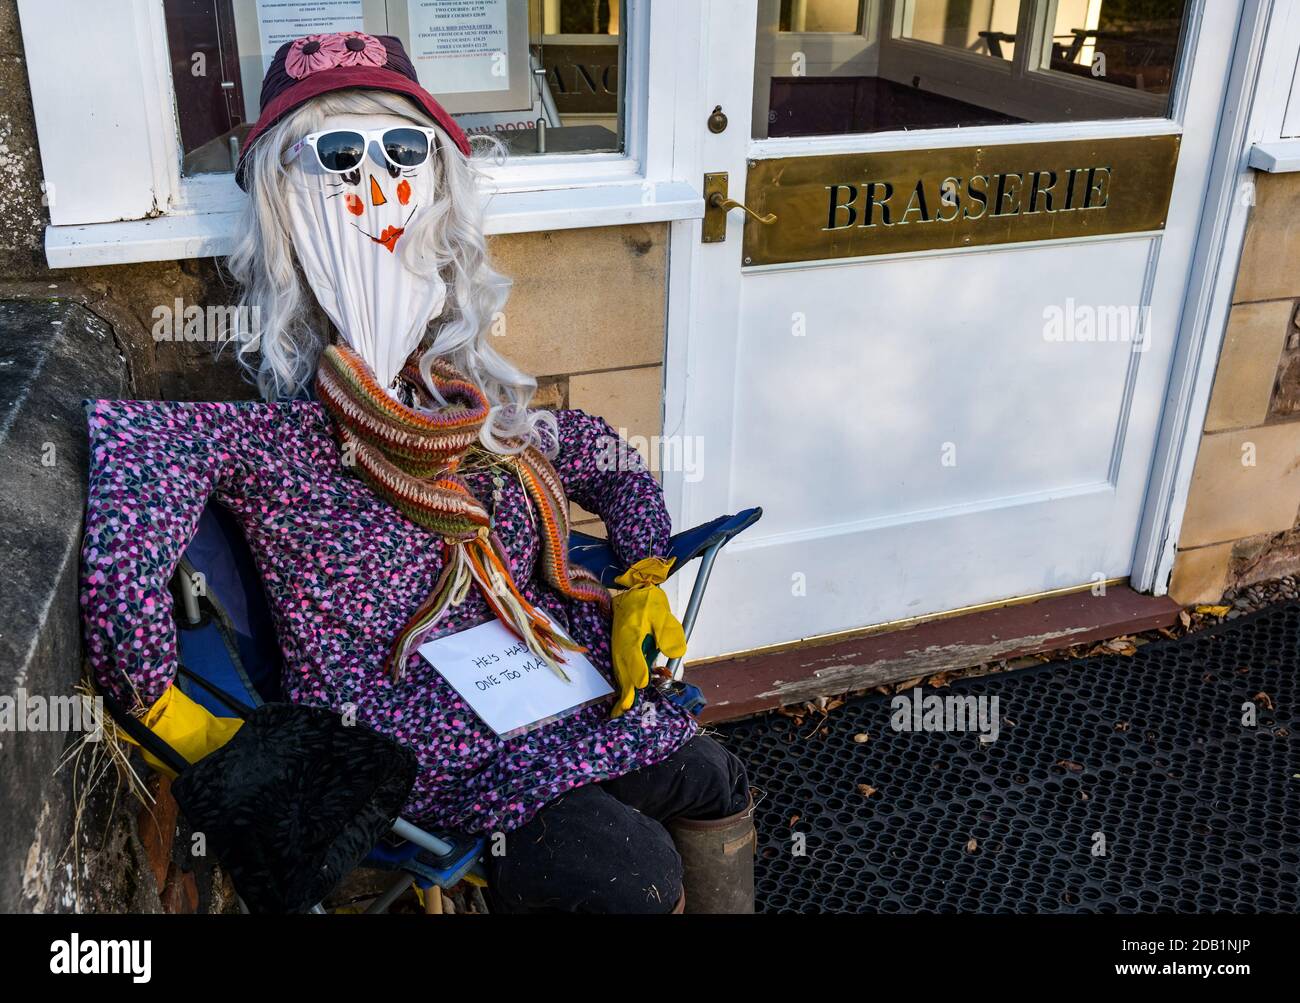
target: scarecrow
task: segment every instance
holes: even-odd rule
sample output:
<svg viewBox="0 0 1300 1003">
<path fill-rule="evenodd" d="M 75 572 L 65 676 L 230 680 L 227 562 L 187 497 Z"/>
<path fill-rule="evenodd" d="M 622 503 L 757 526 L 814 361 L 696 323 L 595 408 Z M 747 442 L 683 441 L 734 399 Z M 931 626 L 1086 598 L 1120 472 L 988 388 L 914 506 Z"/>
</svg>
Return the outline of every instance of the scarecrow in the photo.
<svg viewBox="0 0 1300 1003">
<path fill-rule="evenodd" d="M 241 332 L 240 361 L 255 375 L 265 403 L 97 401 L 88 405 L 91 461 L 81 597 L 89 656 L 97 682 L 193 763 L 228 740 L 239 722 L 214 718 L 174 686 L 178 655 L 168 583 L 210 497 L 236 517 L 257 561 L 284 651 L 283 692 L 292 703 L 341 711 L 413 751 L 418 767 L 403 815 L 429 826 L 474 833 L 505 833 L 505 855 L 488 857 L 489 900 L 495 911 L 646 912 L 753 910 L 752 847 L 752 804 L 743 767 L 648 682 L 642 644 L 648 636 L 669 655 L 684 652 L 685 640 L 662 591 L 670 526 L 659 485 L 643 465 L 607 462 L 630 453 L 607 422 L 578 410 L 529 409 L 536 383 L 494 351 L 487 338 L 509 289 L 487 258 L 472 149 L 463 131 L 424 88 L 397 38 L 347 32 L 300 38 L 279 48 L 263 83 L 260 114 L 243 147 L 236 178 L 249 197 L 247 218 L 228 264 L 259 327 Z M 506 627 L 546 670 L 564 676 L 579 652 L 605 677 L 614 694 L 504 737 L 491 729 L 419 648 L 492 620 Z M 600 515 L 626 572 L 613 599 L 598 581 L 566 560 L 569 502 Z"/>
</svg>

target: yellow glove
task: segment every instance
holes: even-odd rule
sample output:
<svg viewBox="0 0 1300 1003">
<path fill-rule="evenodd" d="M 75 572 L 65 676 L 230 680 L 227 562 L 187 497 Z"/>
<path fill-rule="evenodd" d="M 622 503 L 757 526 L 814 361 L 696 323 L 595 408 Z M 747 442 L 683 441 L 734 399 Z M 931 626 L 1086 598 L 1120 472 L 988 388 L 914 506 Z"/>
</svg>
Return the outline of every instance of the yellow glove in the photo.
<svg viewBox="0 0 1300 1003">
<path fill-rule="evenodd" d="M 686 641 L 682 626 L 670 610 L 666 595 L 659 586 L 666 578 L 675 558 L 648 557 L 636 563 L 614 581 L 627 589 L 613 596 L 612 659 L 618 691 L 611 717 L 619 717 L 633 705 L 636 691 L 649 683 L 649 667 L 643 648 L 644 638 L 652 636 L 658 649 L 671 658 L 686 654 Z"/>
<path fill-rule="evenodd" d="M 178 686 L 172 684 L 146 712 L 142 723 L 192 764 L 227 743 L 245 722 L 239 718 L 219 718 L 181 692 Z M 146 750 L 142 750 L 145 761 L 154 769 L 174 779 L 176 773 Z M 132 744 L 139 744 L 119 728 L 120 735 Z"/>
</svg>

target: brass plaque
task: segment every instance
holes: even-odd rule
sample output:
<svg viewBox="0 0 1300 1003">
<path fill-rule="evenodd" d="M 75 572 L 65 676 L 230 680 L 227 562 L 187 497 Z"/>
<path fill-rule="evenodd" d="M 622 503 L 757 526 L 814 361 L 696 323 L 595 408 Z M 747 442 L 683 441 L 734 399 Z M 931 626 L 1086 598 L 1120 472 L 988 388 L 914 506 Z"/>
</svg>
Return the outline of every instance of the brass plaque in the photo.
<svg viewBox="0 0 1300 1003">
<path fill-rule="evenodd" d="M 1181 141 L 1176 135 L 784 158 L 750 161 L 745 202 L 759 214 L 776 213 L 778 221 L 766 226 L 747 219 L 743 239 L 745 265 L 760 265 L 1157 230 L 1164 228 Z"/>
</svg>

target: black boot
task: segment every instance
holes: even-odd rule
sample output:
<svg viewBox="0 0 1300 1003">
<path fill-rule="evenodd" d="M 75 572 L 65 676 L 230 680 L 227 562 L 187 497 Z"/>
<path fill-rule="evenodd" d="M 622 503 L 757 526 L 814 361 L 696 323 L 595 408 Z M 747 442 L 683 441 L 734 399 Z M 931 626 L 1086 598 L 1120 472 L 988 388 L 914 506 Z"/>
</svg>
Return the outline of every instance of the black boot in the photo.
<svg viewBox="0 0 1300 1003">
<path fill-rule="evenodd" d="M 714 820 L 674 819 L 666 823 L 682 861 L 686 914 L 751 914 L 755 912 L 754 869 L 756 834 L 753 819 L 753 800 L 751 795 L 744 810 L 728 817 Z"/>
</svg>

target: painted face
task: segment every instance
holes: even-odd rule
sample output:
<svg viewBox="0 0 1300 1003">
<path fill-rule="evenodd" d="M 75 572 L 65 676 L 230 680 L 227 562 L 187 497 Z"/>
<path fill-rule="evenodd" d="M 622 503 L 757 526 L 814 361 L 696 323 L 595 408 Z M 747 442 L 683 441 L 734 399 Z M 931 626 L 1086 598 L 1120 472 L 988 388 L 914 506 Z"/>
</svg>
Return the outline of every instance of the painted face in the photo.
<svg viewBox="0 0 1300 1003">
<path fill-rule="evenodd" d="M 436 276 L 418 274 L 408 267 L 409 251 L 402 243 L 413 220 L 433 199 L 435 179 L 432 160 L 412 169 L 392 166 L 373 140 L 359 167 L 343 175 L 323 171 L 314 153 L 307 149 L 289 163 L 289 226 L 293 243 L 308 282 L 321 305 L 350 346 L 368 362 L 381 386 L 388 387 L 430 322 L 442 312 L 446 294 L 445 284 Z M 320 129 L 372 130 L 413 125 L 411 121 L 396 115 L 340 115 L 328 117 Z"/>
</svg>

